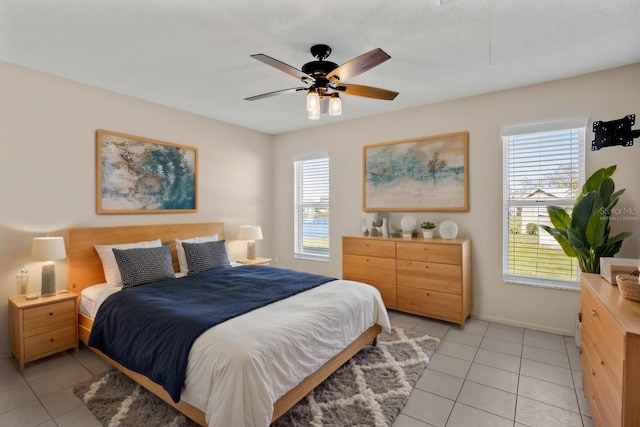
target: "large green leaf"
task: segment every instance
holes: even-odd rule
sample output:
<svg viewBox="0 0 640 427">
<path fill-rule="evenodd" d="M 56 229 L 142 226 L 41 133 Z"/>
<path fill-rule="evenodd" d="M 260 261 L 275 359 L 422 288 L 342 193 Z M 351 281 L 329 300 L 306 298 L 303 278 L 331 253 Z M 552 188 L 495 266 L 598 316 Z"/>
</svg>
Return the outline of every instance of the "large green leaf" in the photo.
<svg viewBox="0 0 640 427">
<path fill-rule="evenodd" d="M 602 181 L 601 185 L 598 191 L 599 191 L 602 200 L 603 206 L 608 206 L 610 203 L 611 197 L 615 190 L 615 186 L 614 182 L 611 178 L 607 178 Z"/>
<path fill-rule="evenodd" d="M 608 178 L 612 176 L 616 169 L 618 165 L 613 165 L 606 168 L 602 168 L 593 173 L 587 180 L 583 186 L 582 193 L 584 195 L 592 191 L 597 191 L 600 187 L 603 181 Z"/>
<path fill-rule="evenodd" d="M 569 226 L 571 222 L 571 217 L 566 210 L 560 207 L 556 206 L 548 206 L 547 209 L 550 219 L 554 227 L 559 230 L 565 231 Z"/>
<path fill-rule="evenodd" d="M 603 206 L 599 191 L 591 191 L 584 196 L 573 208 L 570 228 L 574 229 L 575 233 L 584 241 L 586 240 L 586 230 L 589 222 L 594 212 L 600 213 L 600 210 Z"/>
<path fill-rule="evenodd" d="M 593 212 L 591 217 L 587 225 L 585 232 L 586 241 L 591 248 L 596 248 L 600 246 L 604 243 L 605 237 L 606 221 L 602 221 L 602 213 L 598 210 Z"/>
</svg>

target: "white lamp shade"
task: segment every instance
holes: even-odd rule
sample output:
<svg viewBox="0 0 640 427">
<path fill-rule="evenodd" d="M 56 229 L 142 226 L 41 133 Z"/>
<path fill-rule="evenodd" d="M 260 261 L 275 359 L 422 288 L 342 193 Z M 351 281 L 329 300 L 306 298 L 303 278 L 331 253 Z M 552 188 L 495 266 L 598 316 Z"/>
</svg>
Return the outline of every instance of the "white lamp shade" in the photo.
<svg viewBox="0 0 640 427">
<path fill-rule="evenodd" d="M 33 239 L 31 256 L 31 260 L 36 261 L 53 261 L 66 258 L 65 244 L 63 237 L 41 237 Z"/>
<path fill-rule="evenodd" d="M 249 225 L 247 226 L 241 226 L 239 231 L 238 238 L 240 240 L 250 240 L 250 241 L 263 239 L 262 231 L 260 226 L 253 226 Z"/>
</svg>

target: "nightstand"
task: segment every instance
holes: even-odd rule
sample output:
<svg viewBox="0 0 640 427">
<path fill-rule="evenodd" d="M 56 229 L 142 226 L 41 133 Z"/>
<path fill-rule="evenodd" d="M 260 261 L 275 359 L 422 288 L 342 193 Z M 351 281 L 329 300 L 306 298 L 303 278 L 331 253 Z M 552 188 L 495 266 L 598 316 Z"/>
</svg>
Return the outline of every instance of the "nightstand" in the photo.
<svg viewBox="0 0 640 427">
<path fill-rule="evenodd" d="M 11 352 L 18 361 L 19 371 L 23 373 L 25 363 L 32 361 L 69 349 L 78 350 L 77 321 L 77 294 L 70 293 L 59 293 L 53 296 L 27 300 L 23 297 L 15 296 L 9 298 L 9 323 Z"/>
<path fill-rule="evenodd" d="M 246 265 L 271 265 L 272 261 L 272 259 L 268 258 L 256 258 L 254 259 L 245 259 L 237 260 L 238 263 Z"/>
</svg>

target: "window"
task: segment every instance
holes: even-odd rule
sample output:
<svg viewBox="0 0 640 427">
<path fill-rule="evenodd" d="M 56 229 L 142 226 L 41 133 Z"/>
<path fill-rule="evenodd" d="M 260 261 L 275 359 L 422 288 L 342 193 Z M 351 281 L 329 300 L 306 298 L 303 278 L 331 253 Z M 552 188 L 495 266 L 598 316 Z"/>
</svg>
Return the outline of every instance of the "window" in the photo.
<svg viewBox="0 0 640 427">
<path fill-rule="evenodd" d="M 329 240 L 330 216 L 329 199 L 329 154 L 312 154 L 294 159 L 295 179 L 294 189 L 295 193 L 294 234 L 294 256 L 298 258 L 328 261 L 330 245 Z"/>
<path fill-rule="evenodd" d="M 584 182 L 585 144 L 585 131 L 587 120 L 570 120 L 568 121 L 504 128 L 502 132 L 503 146 L 504 211 L 503 216 L 503 278 L 505 282 L 569 289 L 579 289 L 577 260 L 566 255 L 553 237 L 539 227 L 540 224 L 551 225 L 546 206 L 555 205 L 570 210 L 575 203 Z"/>
</svg>

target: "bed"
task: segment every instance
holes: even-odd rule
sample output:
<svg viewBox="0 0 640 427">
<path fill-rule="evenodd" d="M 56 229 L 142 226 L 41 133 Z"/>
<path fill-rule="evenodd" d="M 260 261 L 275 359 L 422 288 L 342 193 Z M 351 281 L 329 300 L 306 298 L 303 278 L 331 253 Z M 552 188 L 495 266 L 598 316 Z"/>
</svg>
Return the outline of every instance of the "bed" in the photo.
<svg viewBox="0 0 640 427">
<path fill-rule="evenodd" d="M 265 426 L 276 420 L 361 349 L 376 338 L 381 331 L 389 328 L 389 321 L 378 291 L 367 285 L 357 282 L 334 280 L 242 315 L 210 328 L 196 339 L 190 352 L 184 387 L 179 401 L 175 401 L 164 387 L 97 350 L 92 349 L 122 372 L 201 425 Z M 71 228 L 67 233 L 68 289 L 78 294 L 87 293 L 106 281 L 101 261 L 96 252 L 95 245 L 108 245 L 157 239 L 170 247 L 174 271 L 180 271 L 174 239 L 187 239 L 203 236 L 215 235 L 224 240 L 224 224 L 220 222 L 209 223 L 87 228 Z M 79 315 L 79 338 L 87 345 L 93 326 L 96 306 L 93 312 L 84 309 Z M 253 354 L 275 346 L 277 353 L 259 356 L 259 360 L 269 360 L 256 368 L 234 361 L 247 359 L 237 351 Z M 332 314 L 340 310 L 345 313 Z"/>
</svg>

